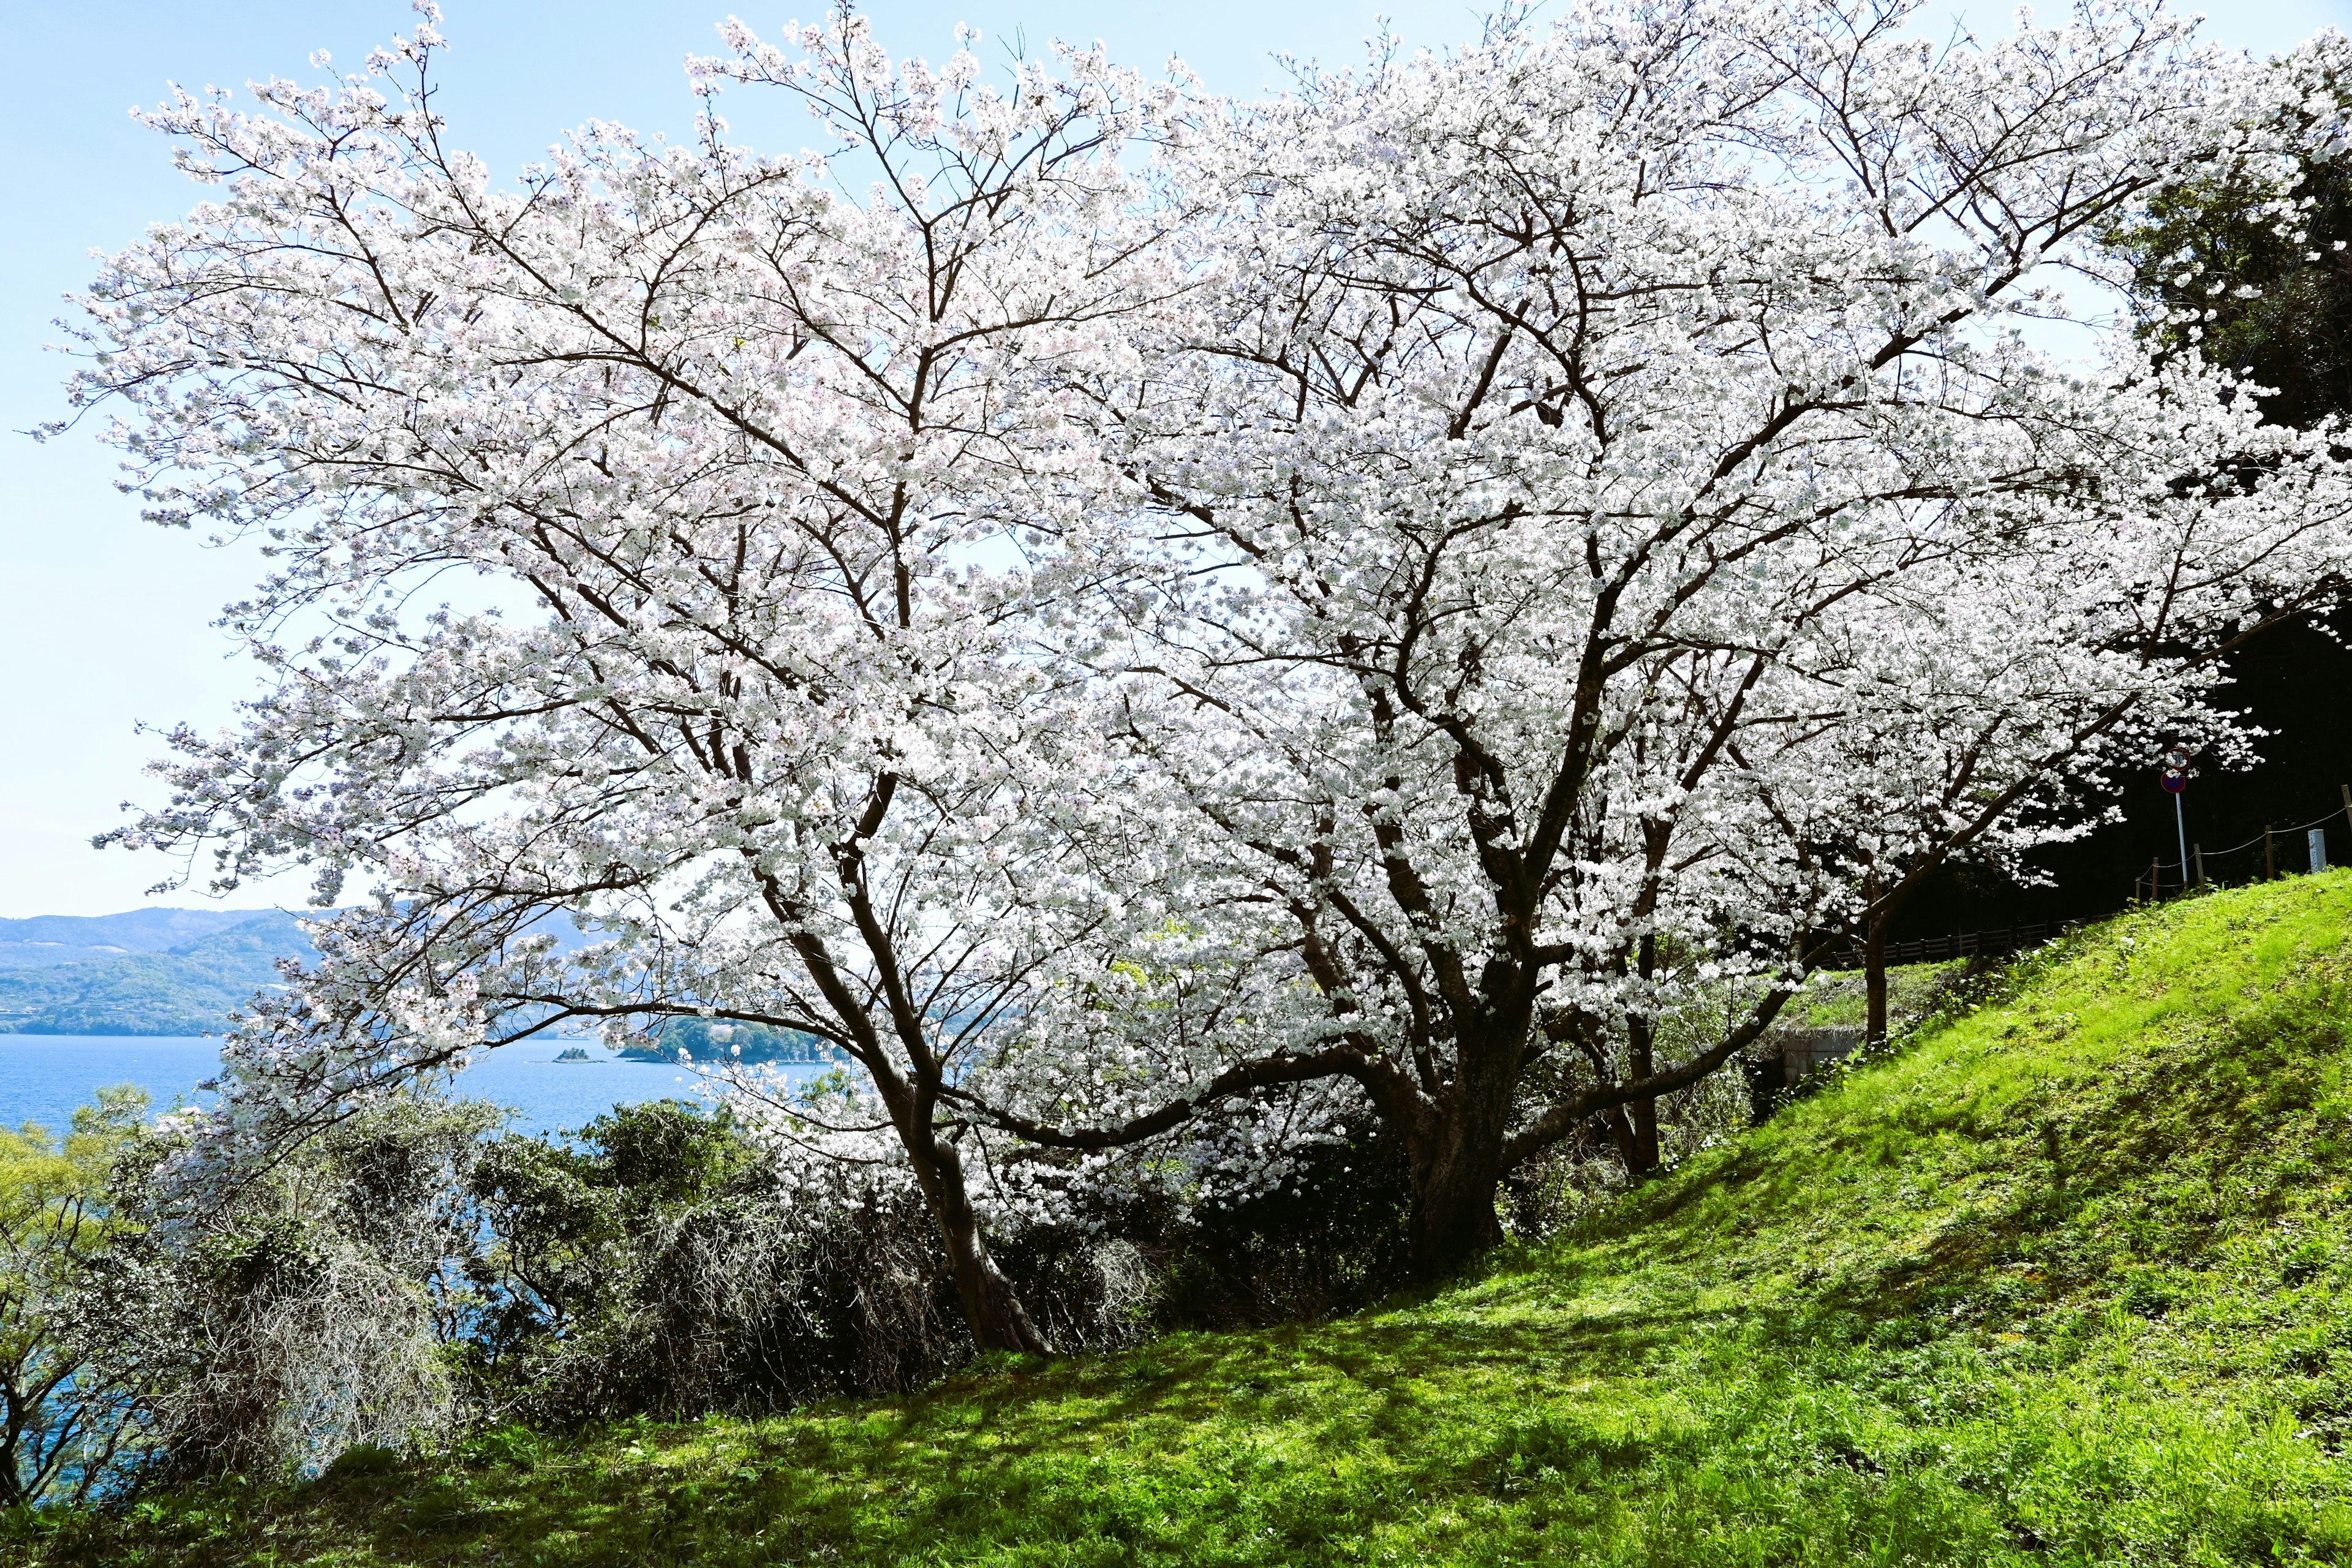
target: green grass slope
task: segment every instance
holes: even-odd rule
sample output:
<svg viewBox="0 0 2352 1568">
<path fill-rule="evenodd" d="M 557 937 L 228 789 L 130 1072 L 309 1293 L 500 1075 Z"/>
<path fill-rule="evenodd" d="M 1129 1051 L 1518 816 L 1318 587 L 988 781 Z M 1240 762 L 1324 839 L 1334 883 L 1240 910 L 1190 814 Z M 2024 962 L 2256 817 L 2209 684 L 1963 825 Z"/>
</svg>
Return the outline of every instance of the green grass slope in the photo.
<svg viewBox="0 0 2352 1568">
<path fill-rule="evenodd" d="M 495 1434 L 450 1460 L 299 1486 L 226 1485 L 152 1499 L 125 1516 L 13 1525 L 0 1547 L 33 1563 L 977 1563 L 1007 1564 L 2284 1563 L 2352 1559 L 2352 1313 L 2340 1294 L 2352 1272 L 2352 873 L 2333 873 L 2124 918 L 2026 963 L 2001 998 L 1652 1184 L 1573 1234 L 1427 1300 L 1339 1322 L 1243 1335 L 1179 1335 L 1118 1357 L 966 1375 L 915 1397 L 829 1405 L 778 1419 L 628 1426 L 567 1441 Z"/>
</svg>

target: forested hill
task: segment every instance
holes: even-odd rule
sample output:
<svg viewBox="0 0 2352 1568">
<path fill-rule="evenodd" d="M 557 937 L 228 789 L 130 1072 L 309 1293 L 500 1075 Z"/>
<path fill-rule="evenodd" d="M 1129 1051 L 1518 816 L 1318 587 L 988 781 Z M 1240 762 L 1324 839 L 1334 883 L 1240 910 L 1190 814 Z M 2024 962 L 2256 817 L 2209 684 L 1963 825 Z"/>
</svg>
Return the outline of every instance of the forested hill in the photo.
<svg viewBox="0 0 2352 1568">
<path fill-rule="evenodd" d="M 278 911 L 151 909 L 102 916 L 43 916 L 0 920 L 0 968 L 45 967 L 60 964 L 110 961 L 129 954 L 166 952 L 259 918 L 277 918 Z"/>
<path fill-rule="evenodd" d="M 0 921 L 0 1033 L 189 1036 L 221 1031 L 226 1014 L 278 980 L 276 960 L 310 953 L 310 944 L 297 918 L 282 911 L 147 910 L 99 917 L 47 916 Z"/>
<path fill-rule="evenodd" d="M 285 957 L 307 958 L 312 952 L 300 921 L 330 911 L 310 911 L 301 918 L 281 910 L 144 910 L 98 917 L 43 916 L 0 921 L 0 1033 L 87 1035 L 184 1036 L 221 1032 L 230 1011 L 243 1006 L 257 992 L 281 984 L 276 963 Z M 570 920 L 546 917 L 560 951 L 574 951 L 588 940 Z"/>
</svg>

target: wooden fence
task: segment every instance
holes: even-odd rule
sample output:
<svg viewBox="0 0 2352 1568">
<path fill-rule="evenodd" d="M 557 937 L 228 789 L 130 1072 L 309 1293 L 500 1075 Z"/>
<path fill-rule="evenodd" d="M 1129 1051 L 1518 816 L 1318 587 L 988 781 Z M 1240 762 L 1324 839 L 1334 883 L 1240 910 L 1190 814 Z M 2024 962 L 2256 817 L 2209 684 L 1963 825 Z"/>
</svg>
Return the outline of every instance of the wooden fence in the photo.
<svg viewBox="0 0 2352 1568">
<path fill-rule="evenodd" d="M 2053 933 L 2050 925 L 2041 922 L 1885 944 L 1884 960 L 1888 966 L 1940 962 L 1961 958 L 2020 952 L 2047 942 Z M 1847 950 L 1843 966 L 1860 969 L 1864 963 L 1864 952 L 1858 944 Z"/>
</svg>

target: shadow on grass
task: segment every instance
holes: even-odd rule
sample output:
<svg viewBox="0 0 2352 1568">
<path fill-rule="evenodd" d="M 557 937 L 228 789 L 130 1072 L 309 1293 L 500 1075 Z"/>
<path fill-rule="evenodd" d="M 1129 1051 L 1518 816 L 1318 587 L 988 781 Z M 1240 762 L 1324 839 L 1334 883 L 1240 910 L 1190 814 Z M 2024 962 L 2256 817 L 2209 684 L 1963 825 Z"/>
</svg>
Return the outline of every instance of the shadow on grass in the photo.
<svg viewBox="0 0 2352 1568">
<path fill-rule="evenodd" d="M 1366 1561 L 1389 1541 L 1403 1561 L 1561 1557 L 1580 1531 L 1646 1542 L 1615 1560 L 1686 1563 L 1718 1550 L 1694 1532 L 1720 1526 L 1751 1561 L 1946 1560 L 2042 1552 L 2053 1525 L 2028 1504 L 2047 1480 L 2034 1439 L 2011 1439 L 1979 1468 L 1892 1452 L 1884 1433 L 1901 1424 L 1860 1386 L 1909 1376 L 1903 1399 L 1940 1409 L 1964 1377 L 1914 1362 L 1977 1346 L 1969 1302 L 2020 1310 L 2121 1299 L 2116 1263 L 2191 1265 L 2210 1258 L 2239 1218 L 2292 1207 L 2312 1186 L 2294 1144 L 2346 1056 L 2344 986 L 2314 977 L 2090 1072 L 2053 1047 L 2037 1095 L 1979 1114 L 2000 1061 L 1958 1059 L 1937 1101 L 1808 1100 L 1754 1138 L 1643 1189 L 1559 1246 L 1510 1257 L 1463 1289 L 1349 1321 L 1234 1335 L 1175 1334 L 1118 1357 L 959 1378 L 900 1400 L 827 1405 L 774 1420 L 629 1427 L 478 1449 L 479 1464 L 278 1489 L 226 1484 L 162 1499 L 145 1517 L 69 1520 L 43 1548 L 45 1563 L 292 1563 L 333 1550 L 336 1562 L 591 1564 L 692 1563 L 1316 1563 Z M 1941 1140 L 1906 1165 L 1893 1139 L 1925 1124 Z M 1824 1236 L 1836 1243 L 1835 1268 L 1800 1266 Z M 1450 1556 L 1428 1542 L 1449 1530 L 1464 1543 Z"/>
<path fill-rule="evenodd" d="M 1703 1447 L 1746 1443 L 1748 1425 L 1775 1419 L 1759 1405 L 1733 1429 L 1696 1430 L 1624 1414 L 1639 1368 L 1702 1333 L 1801 1346 L 1817 1334 L 1808 1314 L 1758 1306 L 1736 1314 L 1651 1308 L 1530 1322 L 1359 1321 L 1235 1338 L 1180 1335 L 1124 1357 L 1055 1366 L 1037 1374 L 958 1379 L 891 1405 L 821 1406 L 792 1417 L 650 1433 L 638 1452 L 611 1431 L 573 1450 L 558 1438 L 474 1469 L 356 1477 L 280 1489 L 226 1485 L 180 1497 L 174 1519 L 152 1518 L 138 1537 L 174 1564 L 247 1563 L 264 1539 L 278 1561 L 298 1562 L 326 1542 L 366 1542 L 371 1562 L 597 1563 L 999 1561 L 1084 1563 L 1344 1562 L 1396 1518 L 1451 1507 L 1478 1517 L 1488 1549 L 1538 1542 L 1560 1515 L 1556 1505 L 1526 1511 L 1530 1496 L 1613 1495 L 1636 1473 L 1686 1462 Z M 112 1528 L 93 1520 L 82 1541 L 58 1540 L 47 1562 L 131 1564 Z"/>
</svg>

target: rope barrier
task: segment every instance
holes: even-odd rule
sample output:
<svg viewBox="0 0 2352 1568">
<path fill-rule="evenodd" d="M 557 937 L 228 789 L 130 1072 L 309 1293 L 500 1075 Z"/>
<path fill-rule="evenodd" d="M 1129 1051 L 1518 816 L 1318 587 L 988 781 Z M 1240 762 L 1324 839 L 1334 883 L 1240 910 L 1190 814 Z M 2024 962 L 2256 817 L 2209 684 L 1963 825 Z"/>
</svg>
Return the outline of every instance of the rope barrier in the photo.
<svg viewBox="0 0 2352 1568">
<path fill-rule="evenodd" d="M 2050 927 L 2042 925 L 2002 928 L 1885 944 L 1885 962 L 1891 965 L 2021 949 L 2049 940 Z M 2244 851 L 2283 836 L 2295 835 L 2342 818 L 2352 826 L 2352 792 L 2347 792 L 2347 803 L 2304 824 L 2267 829 L 2264 834 L 2229 848 L 2209 851 L 2198 848 L 2191 858 L 2202 882 L 2203 864 L 2215 858 Z M 2176 897 L 2188 890 L 2191 864 L 2156 859 L 2148 863 L 2157 875 L 2135 877 L 2135 900 L 2141 886 L 2147 886 L 2153 898 Z M 1851 967 L 1863 963 L 1863 948 L 1857 943 L 1844 957 Z M 2173 871 L 2179 880 L 2168 893 L 2163 887 L 2161 872 Z"/>
<path fill-rule="evenodd" d="M 2264 877 L 2276 876 L 2280 870 L 2274 853 L 2279 840 L 2284 837 L 2291 847 L 2298 835 L 2305 835 L 2342 816 L 2352 826 L 2352 786 L 2343 787 L 2344 805 L 2305 823 L 2266 827 L 2263 833 L 2237 845 L 2208 851 L 2199 847 L 2188 862 L 2168 862 L 2153 858 L 2147 875 L 2135 877 L 2134 896 L 2137 900 L 2144 886 L 2152 900 L 2164 898 L 2163 873 L 2170 870 L 2178 879 L 2173 896 L 2219 880 L 2206 874 L 2208 863 L 2262 847 L 2264 850 Z M 2295 874 L 2291 866 L 2285 874 Z"/>
<path fill-rule="evenodd" d="M 2228 848 L 2200 852 L 2204 857 L 2209 858 L 2236 853 L 2260 844 L 2274 835 L 2306 831 L 2313 826 L 2319 826 L 2346 815 L 2344 808 L 2339 806 L 2320 817 L 2304 824 L 2270 829 L 2264 834 L 2250 839 L 2238 846 Z M 2168 868 L 2179 868 L 2179 863 L 2162 863 Z"/>
</svg>

